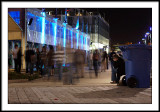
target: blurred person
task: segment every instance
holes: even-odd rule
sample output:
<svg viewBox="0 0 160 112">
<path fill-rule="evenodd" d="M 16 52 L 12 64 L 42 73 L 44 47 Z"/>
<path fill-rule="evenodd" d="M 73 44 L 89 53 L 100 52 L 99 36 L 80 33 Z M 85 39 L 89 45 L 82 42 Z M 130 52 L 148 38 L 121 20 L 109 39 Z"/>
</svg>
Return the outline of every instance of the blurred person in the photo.
<svg viewBox="0 0 160 112">
<path fill-rule="evenodd" d="M 121 76 L 124 75 L 125 75 L 125 63 L 124 59 L 118 56 L 119 55 L 114 55 L 113 58 L 113 62 L 114 60 L 113 65 L 115 69 L 116 67 L 117 71 L 117 76 L 116 81 L 117 85 L 119 85 L 119 81 Z"/>
<path fill-rule="evenodd" d="M 99 67 L 98 63 L 100 55 L 97 49 L 96 49 L 94 53 L 93 54 L 93 64 L 95 72 L 95 76 L 98 77 L 98 65 Z"/>
<path fill-rule="evenodd" d="M 8 69 L 10 69 L 12 64 L 12 52 L 11 51 L 13 50 L 8 50 Z"/>
<path fill-rule="evenodd" d="M 31 60 L 30 65 L 30 74 L 33 74 L 34 64 L 35 66 L 37 60 L 33 46 L 30 51 L 30 56 Z"/>
<path fill-rule="evenodd" d="M 48 67 L 48 80 L 50 78 L 51 74 L 52 67 L 54 66 L 54 53 L 53 46 L 50 46 L 50 49 L 48 53 L 47 53 Z"/>
<path fill-rule="evenodd" d="M 31 61 L 30 54 L 29 46 L 27 44 L 26 48 L 25 55 L 26 69 L 26 73 L 28 73 L 29 67 Z"/>
<path fill-rule="evenodd" d="M 98 65 L 99 68 L 97 68 L 101 71 L 99 72 L 102 72 L 102 56 L 103 54 L 100 50 L 99 56 L 100 54 L 98 62 L 99 67 Z"/>
<path fill-rule="evenodd" d="M 108 55 L 106 51 L 105 52 L 106 63 L 106 67 L 108 70 Z"/>
<path fill-rule="evenodd" d="M 46 62 L 46 58 L 47 54 L 46 50 L 46 46 L 44 46 L 43 45 L 42 50 L 40 54 L 41 66 L 41 76 L 44 76 L 46 71 L 46 66 L 47 68 L 46 64 L 47 66 Z"/>
<path fill-rule="evenodd" d="M 55 51 L 54 55 L 54 59 L 56 63 L 58 69 L 58 73 L 59 81 L 63 80 L 62 79 L 63 65 L 63 63 L 65 59 L 65 54 L 64 50 L 61 50 L 61 46 L 59 44 L 57 47 L 57 51 Z"/>
<path fill-rule="evenodd" d="M 84 71 L 85 57 L 85 53 L 81 50 L 79 48 L 78 46 L 78 48 L 75 52 L 75 56 L 74 54 L 75 58 L 74 56 L 75 59 L 76 69 L 78 76 L 79 77 L 84 78 Z"/>
<path fill-rule="evenodd" d="M 90 51 L 89 56 L 89 70 L 92 70 L 93 62 L 93 55 L 92 51 Z"/>
<path fill-rule="evenodd" d="M 106 65 L 107 54 L 105 50 L 102 55 L 102 62 L 101 71 L 104 71 L 105 73 Z"/>
<path fill-rule="evenodd" d="M 17 57 L 18 69 L 19 74 L 21 70 L 21 63 L 22 51 L 21 47 L 20 47 L 17 53 Z"/>
<path fill-rule="evenodd" d="M 37 71 L 39 71 L 40 63 L 40 53 L 39 48 L 36 48 L 36 58 L 37 56 L 36 67 Z"/>
<path fill-rule="evenodd" d="M 71 49 L 67 49 L 66 52 L 66 64 L 70 65 L 68 67 L 68 71 L 67 76 L 66 76 L 64 81 L 66 81 L 63 83 L 67 83 L 68 81 L 68 84 L 75 84 L 75 78 L 73 74 L 73 67 L 75 63 L 74 60 L 74 50 L 72 47 Z"/>
<path fill-rule="evenodd" d="M 13 51 L 13 57 L 15 65 L 15 71 L 18 72 L 18 65 L 17 67 L 18 63 L 17 58 L 18 49 L 18 45 L 16 43 L 15 48 Z"/>
<path fill-rule="evenodd" d="M 117 54 L 113 51 L 115 50 L 113 48 L 109 54 L 109 59 L 111 64 L 111 68 L 112 72 L 111 79 L 112 82 L 109 83 L 116 83 L 116 78 L 117 80 L 116 75 L 116 71 L 118 71 L 114 68 L 113 64 L 114 60 L 113 62 L 113 56 Z"/>
</svg>

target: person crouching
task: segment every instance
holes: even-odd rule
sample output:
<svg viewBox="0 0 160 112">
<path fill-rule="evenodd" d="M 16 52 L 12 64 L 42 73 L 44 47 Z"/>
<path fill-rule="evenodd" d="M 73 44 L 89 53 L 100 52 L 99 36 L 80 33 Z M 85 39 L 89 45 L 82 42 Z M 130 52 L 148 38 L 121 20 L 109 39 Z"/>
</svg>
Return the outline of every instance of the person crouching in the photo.
<svg viewBox="0 0 160 112">
<path fill-rule="evenodd" d="M 119 81 L 121 76 L 124 75 L 125 75 L 125 63 L 124 59 L 118 56 L 119 55 L 114 55 L 113 58 L 113 62 L 114 60 L 113 65 L 116 70 L 117 68 L 117 74 L 116 81 L 117 85 L 119 85 Z"/>
</svg>

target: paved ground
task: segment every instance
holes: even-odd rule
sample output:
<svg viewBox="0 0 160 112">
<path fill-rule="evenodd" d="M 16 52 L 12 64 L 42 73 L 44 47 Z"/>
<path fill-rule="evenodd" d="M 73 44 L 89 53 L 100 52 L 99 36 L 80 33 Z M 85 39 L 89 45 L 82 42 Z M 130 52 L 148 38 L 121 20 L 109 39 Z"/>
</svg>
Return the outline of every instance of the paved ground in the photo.
<svg viewBox="0 0 160 112">
<path fill-rule="evenodd" d="M 8 103 L 11 104 L 151 104 L 152 102 L 152 89 L 150 88 L 130 88 L 126 86 L 116 86 L 116 84 L 110 84 L 110 80 L 111 72 L 109 69 L 108 71 L 100 73 L 98 78 L 95 78 L 93 73 L 86 72 L 85 74 L 85 78 L 81 78 L 75 85 L 65 85 L 61 82 L 55 81 L 53 77 L 51 77 L 48 81 L 47 78 L 43 78 L 28 82 L 18 83 L 9 83 L 8 86 Z"/>
</svg>

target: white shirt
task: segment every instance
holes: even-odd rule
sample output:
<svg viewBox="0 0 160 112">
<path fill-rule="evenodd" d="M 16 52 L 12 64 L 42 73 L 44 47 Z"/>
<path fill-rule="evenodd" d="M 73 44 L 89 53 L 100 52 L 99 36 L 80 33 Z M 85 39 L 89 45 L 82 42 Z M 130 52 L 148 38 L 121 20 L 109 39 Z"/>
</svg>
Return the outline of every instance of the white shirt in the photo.
<svg viewBox="0 0 160 112">
<path fill-rule="evenodd" d="M 18 49 L 14 49 L 13 52 L 13 59 L 17 59 L 17 55 Z"/>
</svg>

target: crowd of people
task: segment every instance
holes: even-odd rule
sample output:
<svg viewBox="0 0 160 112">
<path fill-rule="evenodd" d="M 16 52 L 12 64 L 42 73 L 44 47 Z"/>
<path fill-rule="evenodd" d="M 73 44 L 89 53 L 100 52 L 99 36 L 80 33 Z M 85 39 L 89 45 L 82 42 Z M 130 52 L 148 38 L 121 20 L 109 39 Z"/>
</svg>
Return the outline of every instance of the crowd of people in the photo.
<svg viewBox="0 0 160 112">
<path fill-rule="evenodd" d="M 90 70 L 94 69 L 95 75 L 95 77 L 99 77 L 98 76 L 99 71 L 102 72 L 108 69 L 109 62 L 110 62 L 112 73 L 111 78 L 112 84 L 116 83 L 119 84 L 120 77 L 125 74 L 125 63 L 121 54 L 118 54 L 112 50 L 108 55 L 106 51 L 104 51 L 100 53 L 97 49 L 93 52 L 94 51 L 90 51 L 87 55 L 87 59 L 86 56 L 86 52 L 78 48 L 79 49 L 74 50 L 73 48 L 64 50 L 59 44 L 56 49 L 56 50 L 51 46 L 49 47 L 49 51 L 46 50 L 46 46 L 42 46 L 42 51 L 39 51 L 39 48 L 34 49 L 33 46 L 31 49 L 27 44 L 25 54 L 24 53 L 25 58 L 26 68 L 26 73 L 29 73 L 31 76 L 34 72 L 33 68 L 36 68 L 36 71 L 39 72 L 42 77 L 44 77 L 47 73 L 48 79 L 49 79 L 51 75 L 55 75 L 55 69 L 57 70 L 58 80 L 62 81 L 63 73 L 63 66 L 65 63 L 68 68 L 68 74 L 67 78 L 69 81 L 69 83 L 74 83 L 73 78 L 85 78 L 84 69 L 86 62 L 88 62 L 88 66 L 89 70 Z M 13 57 L 15 65 L 15 69 L 16 73 L 21 71 L 21 61 L 22 53 L 21 48 L 18 48 L 18 45 L 15 45 L 15 49 L 13 51 Z M 76 72 L 74 75 L 74 67 Z"/>
</svg>

